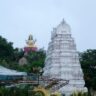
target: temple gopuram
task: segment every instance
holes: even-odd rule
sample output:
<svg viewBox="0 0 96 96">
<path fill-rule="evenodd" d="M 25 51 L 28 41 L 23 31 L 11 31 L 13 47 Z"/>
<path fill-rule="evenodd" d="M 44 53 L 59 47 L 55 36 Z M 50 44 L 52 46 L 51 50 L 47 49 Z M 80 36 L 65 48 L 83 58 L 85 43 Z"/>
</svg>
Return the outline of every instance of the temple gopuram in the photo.
<svg viewBox="0 0 96 96">
<path fill-rule="evenodd" d="M 67 85 L 63 87 L 62 87 L 57 91 L 59 91 L 63 94 L 65 94 L 65 96 L 71 96 L 69 95 L 73 93 L 72 92 L 76 91 L 76 90 L 84 92 L 87 92 L 87 88 L 84 86 L 85 84 L 83 76 L 83 73 L 80 65 L 78 51 L 77 52 L 75 41 L 71 34 L 71 29 L 69 25 L 67 24 L 65 20 L 64 20 L 55 28 L 54 28 L 51 34 L 51 41 L 50 41 L 48 46 L 47 55 L 45 61 L 45 66 L 43 70 L 44 70 L 43 76 L 49 76 L 47 77 L 52 78 L 63 79 L 69 81 Z"/>
</svg>

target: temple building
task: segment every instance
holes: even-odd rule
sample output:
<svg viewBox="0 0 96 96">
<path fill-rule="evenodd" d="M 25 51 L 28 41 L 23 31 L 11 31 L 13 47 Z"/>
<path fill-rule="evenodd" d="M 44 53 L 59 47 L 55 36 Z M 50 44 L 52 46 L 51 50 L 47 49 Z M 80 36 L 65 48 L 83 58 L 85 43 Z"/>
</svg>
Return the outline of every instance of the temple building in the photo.
<svg viewBox="0 0 96 96">
<path fill-rule="evenodd" d="M 34 40 L 32 35 L 30 34 L 27 41 L 26 42 L 27 46 L 25 47 L 24 48 L 24 52 L 27 53 L 31 51 L 36 51 L 37 49 L 36 44 L 35 46 L 36 40 Z"/>
<path fill-rule="evenodd" d="M 83 91 L 86 92 L 88 88 L 84 87 L 85 83 L 83 78 L 83 74 L 80 64 L 79 60 L 78 51 L 76 49 L 76 45 L 72 36 L 71 35 L 71 30 L 69 25 L 63 20 L 56 28 L 54 28 L 51 34 L 51 42 L 50 40 L 47 52 L 47 56 L 46 57 L 44 71 L 43 76 L 49 76 L 49 78 L 57 78 L 67 80 L 70 82 L 65 86 L 58 90 L 60 91 L 60 92 L 65 94 L 65 96 L 70 96 L 71 93 L 77 90 L 79 91 Z"/>
</svg>

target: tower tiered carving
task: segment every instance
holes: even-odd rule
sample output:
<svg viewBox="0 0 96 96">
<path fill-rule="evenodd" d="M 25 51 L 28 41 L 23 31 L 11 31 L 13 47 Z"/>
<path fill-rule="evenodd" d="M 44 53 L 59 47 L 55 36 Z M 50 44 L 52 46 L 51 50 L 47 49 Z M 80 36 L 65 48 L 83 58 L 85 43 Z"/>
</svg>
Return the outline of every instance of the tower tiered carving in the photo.
<svg viewBox="0 0 96 96">
<path fill-rule="evenodd" d="M 51 78 L 57 78 L 64 79 L 69 81 L 68 85 L 65 86 L 58 91 L 62 91 L 61 92 L 66 94 L 66 96 L 69 96 L 72 92 L 76 90 L 82 91 L 86 91 L 88 90 L 84 87 L 85 83 L 83 77 L 83 73 L 79 62 L 79 58 L 78 53 L 76 49 L 76 45 L 72 36 L 71 35 L 71 30 L 69 25 L 63 20 L 56 28 L 54 28 L 51 34 L 51 40 L 48 47 L 46 60 L 45 61 L 44 73 L 42 74 L 45 76 L 49 76 Z"/>
</svg>

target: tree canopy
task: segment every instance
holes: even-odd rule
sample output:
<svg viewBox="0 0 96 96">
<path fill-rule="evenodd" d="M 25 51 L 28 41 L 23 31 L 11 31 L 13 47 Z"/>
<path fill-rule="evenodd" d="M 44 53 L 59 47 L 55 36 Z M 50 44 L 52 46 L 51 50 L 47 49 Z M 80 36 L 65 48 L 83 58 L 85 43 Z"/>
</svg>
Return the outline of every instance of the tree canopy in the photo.
<svg viewBox="0 0 96 96">
<path fill-rule="evenodd" d="M 85 82 L 87 87 L 90 88 L 94 88 L 92 89 L 96 90 L 96 49 L 90 49 L 86 51 L 81 53 L 80 56 L 80 60 L 81 64 L 84 74 Z"/>
<path fill-rule="evenodd" d="M 44 67 L 44 64 L 46 52 L 45 53 L 44 49 L 38 49 L 37 51 L 33 51 L 29 52 L 25 57 L 23 49 L 15 48 L 13 48 L 13 43 L 12 42 L 8 42 L 6 39 L 1 36 L 0 37 L 0 64 L 8 68 L 17 70 L 22 71 L 31 72 L 33 67 L 42 67 L 40 68 Z M 22 66 L 18 65 L 20 64 L 18 63 L 20 58 L 21 58 L 24 57 L 28 60 L 26 61 L 28 61 L 26 65 Z"/>
<path fill-rule="evenodd" d="M 8 42 L 6 39 L 1 36 L 0 37 L 0 59 L 4 59 L 7 60 L 7 61 L 12 59 L 14 53 L 13 44 L 12 42 Z"/>
</svg>

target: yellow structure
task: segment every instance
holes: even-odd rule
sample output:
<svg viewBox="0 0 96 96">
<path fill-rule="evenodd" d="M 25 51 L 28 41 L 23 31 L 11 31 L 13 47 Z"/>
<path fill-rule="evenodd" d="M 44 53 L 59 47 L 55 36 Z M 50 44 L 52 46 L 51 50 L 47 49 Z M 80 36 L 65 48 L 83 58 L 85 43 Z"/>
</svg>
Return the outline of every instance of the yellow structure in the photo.
<svg viewBox="0 0 96 96">
<path fill-rule="evenodd" d="M 56 93 L 52 93 L 51 96 L 61 96 L 61 93 L 59 92 L 54 92 Z"/>
<path fill-rule="evenodd" d="M 35 90 L 32 91 L 36 92 L 36 96 L 40 96 L 38 95 L 43 96 L 61 96 L 61 93 L 57 92 L 51 94 L 49 90 L 44 88 L 45 87 L 39 86 L 33 89 Z"/>
<path fill-rule="evenodd" d="M 39 86 L 37 87 L 32 91 L 36 92 L 36 94 L 43 96 L 50 96 L 50 92 L 43 87 Z"/>
<path fill-rule="evenodd" d="M 27 47 L 36 47 L 35 43 L 36 41 L 37 40 L 33 40 L 33 36 L 30 34 L 27 41 L 26 40 Z"/>
</svg>

